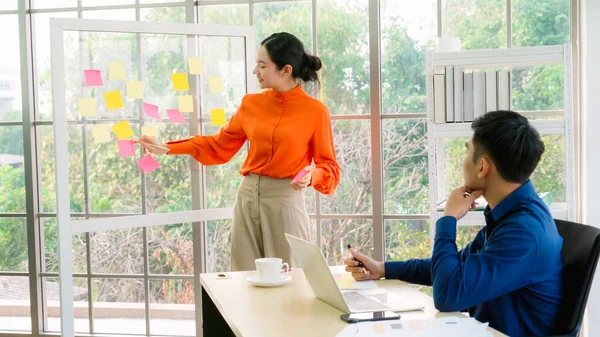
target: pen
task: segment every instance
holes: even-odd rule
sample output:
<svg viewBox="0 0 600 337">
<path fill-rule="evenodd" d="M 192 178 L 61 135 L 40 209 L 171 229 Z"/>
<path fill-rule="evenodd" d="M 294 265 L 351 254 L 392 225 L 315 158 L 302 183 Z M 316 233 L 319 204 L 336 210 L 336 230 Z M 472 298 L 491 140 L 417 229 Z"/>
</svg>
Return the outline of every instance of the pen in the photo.
<svg viewBox="0 0 600 337">
<path fill-rule="evenodd" d="M 362 262 L 358 261 L 357 259 L 353 257 L 354 260 L 358 262 L 358 267 L 364 268 L 364 264 L 363 266 Z M 347 247 L 347 249 L 351 249 L 352 248 L 350 244 L 348 244 Z"/>
<path fill-rule="evenodd" d="M 299 182 L 303 182 L 315 169 L 316 168 L 312 168 L 302 177 L 304 178 L 301 178 Z"/>
<path fill-rule="evenodd" d="M 139 143 L 149 147 L 152 147 L 156 149 L 164 150 L 169 151 L 169 148 L 164 147 L 149 143 L 145 142 L 139 141 Z"/>
</svg>

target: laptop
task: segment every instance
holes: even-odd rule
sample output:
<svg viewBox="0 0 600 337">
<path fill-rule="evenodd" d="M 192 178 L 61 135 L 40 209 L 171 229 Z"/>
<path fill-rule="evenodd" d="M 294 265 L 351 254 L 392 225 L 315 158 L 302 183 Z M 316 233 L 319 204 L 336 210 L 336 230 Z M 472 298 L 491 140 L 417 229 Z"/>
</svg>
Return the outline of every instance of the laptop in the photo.
<svg viewBox="0 0 600 337">
<path fill-rule="evenodd" d="M 330 305 L 348 314 L 355 313 L 382 311 L 403 311 L 422 310 L 424 306 L 404 302 L 401 297 L 394 294 L 383 289 L 378 289 L 376 294 L 371 292 L 368 295 L 359 291 L 341 291 L 338 286 L 321 251 L 317 245 L 288 234 L 285 234 L 287 240 L 291 247 L 295 258 L 299 263 L 311 287 L 317 298 Z"/>
</svg>

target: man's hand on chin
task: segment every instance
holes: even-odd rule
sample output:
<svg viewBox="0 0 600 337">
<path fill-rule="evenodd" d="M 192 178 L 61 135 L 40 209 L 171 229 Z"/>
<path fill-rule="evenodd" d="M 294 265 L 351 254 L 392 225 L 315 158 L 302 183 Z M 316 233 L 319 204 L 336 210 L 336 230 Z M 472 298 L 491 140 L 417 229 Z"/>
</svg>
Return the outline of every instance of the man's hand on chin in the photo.
<svg viewBox="0 0 600 337">
<path fill-rule="evenodd" d="M 447 200 L 444 212 L 444 216 L 452 216 L 459 220 L 471 209 L 475 209 L 475 200 L 483 194 L 483 190 L 478 190 L 470 191 L 466 186 L 462 186 L 453 190 Z"/>
</svg>

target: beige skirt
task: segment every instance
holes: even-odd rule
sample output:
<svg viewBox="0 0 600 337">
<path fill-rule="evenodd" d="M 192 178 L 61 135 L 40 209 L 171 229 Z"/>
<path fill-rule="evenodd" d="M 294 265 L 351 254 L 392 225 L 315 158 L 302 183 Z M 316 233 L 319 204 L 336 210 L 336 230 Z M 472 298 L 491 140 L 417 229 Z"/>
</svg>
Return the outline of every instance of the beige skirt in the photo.
<svg viewBox="0 0 600 337">
<path fill-rule="evenodd" d="M 306 210 L 303 191 L 294 190 L 290 183 L 291 179 L 277 179 L 251 174 L 245 176 L 239 188 L 234 208 L 231 238 L 231 271 L 255 270 L 255 259 L 266 257 L 277 257 L 293 266 L 297 265 L 292 256 L 290 248 L 284 234 L 287 233 L 308 240 L 309 236 L 308 228 L 309 220 Z"/>
</svg>

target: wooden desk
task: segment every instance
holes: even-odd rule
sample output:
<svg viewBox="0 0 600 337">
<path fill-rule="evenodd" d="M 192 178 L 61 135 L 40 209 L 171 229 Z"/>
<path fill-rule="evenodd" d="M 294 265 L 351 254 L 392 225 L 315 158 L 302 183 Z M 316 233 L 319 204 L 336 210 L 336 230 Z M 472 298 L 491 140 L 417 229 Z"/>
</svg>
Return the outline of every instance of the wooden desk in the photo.
<svg viewBox="0 0 600 337">
<path fill-rule="evenodd" d="M 334 337 L 348 324 L 339 318 L 342 312 L 316 298 L 309 285 L 301 269 L 295 269 L 291 272 L 292 281 L 285 286 L 273 288 L 260 288 L 252 286 L 245 278 L 255 272 L 229 272 L 230 279 L 217 279 L 215 274 L 201 274 L 203 322 L 204 337 L 242 336 L 247 337 L 277 337 L 312 336 Z M 401 319 L 427 319 L 446 316 L 462 316 L 462 313 L 440 313 L 434 308 L 433 299 L 404 283 L 396 280 L 382 280 L 377 282 L 378 286 L 394 292 L 413 302 L 423 303 L 425 311 L 401 312 Z M 495 337 L 506 336 L 489 328 Z"/>
</svg>

